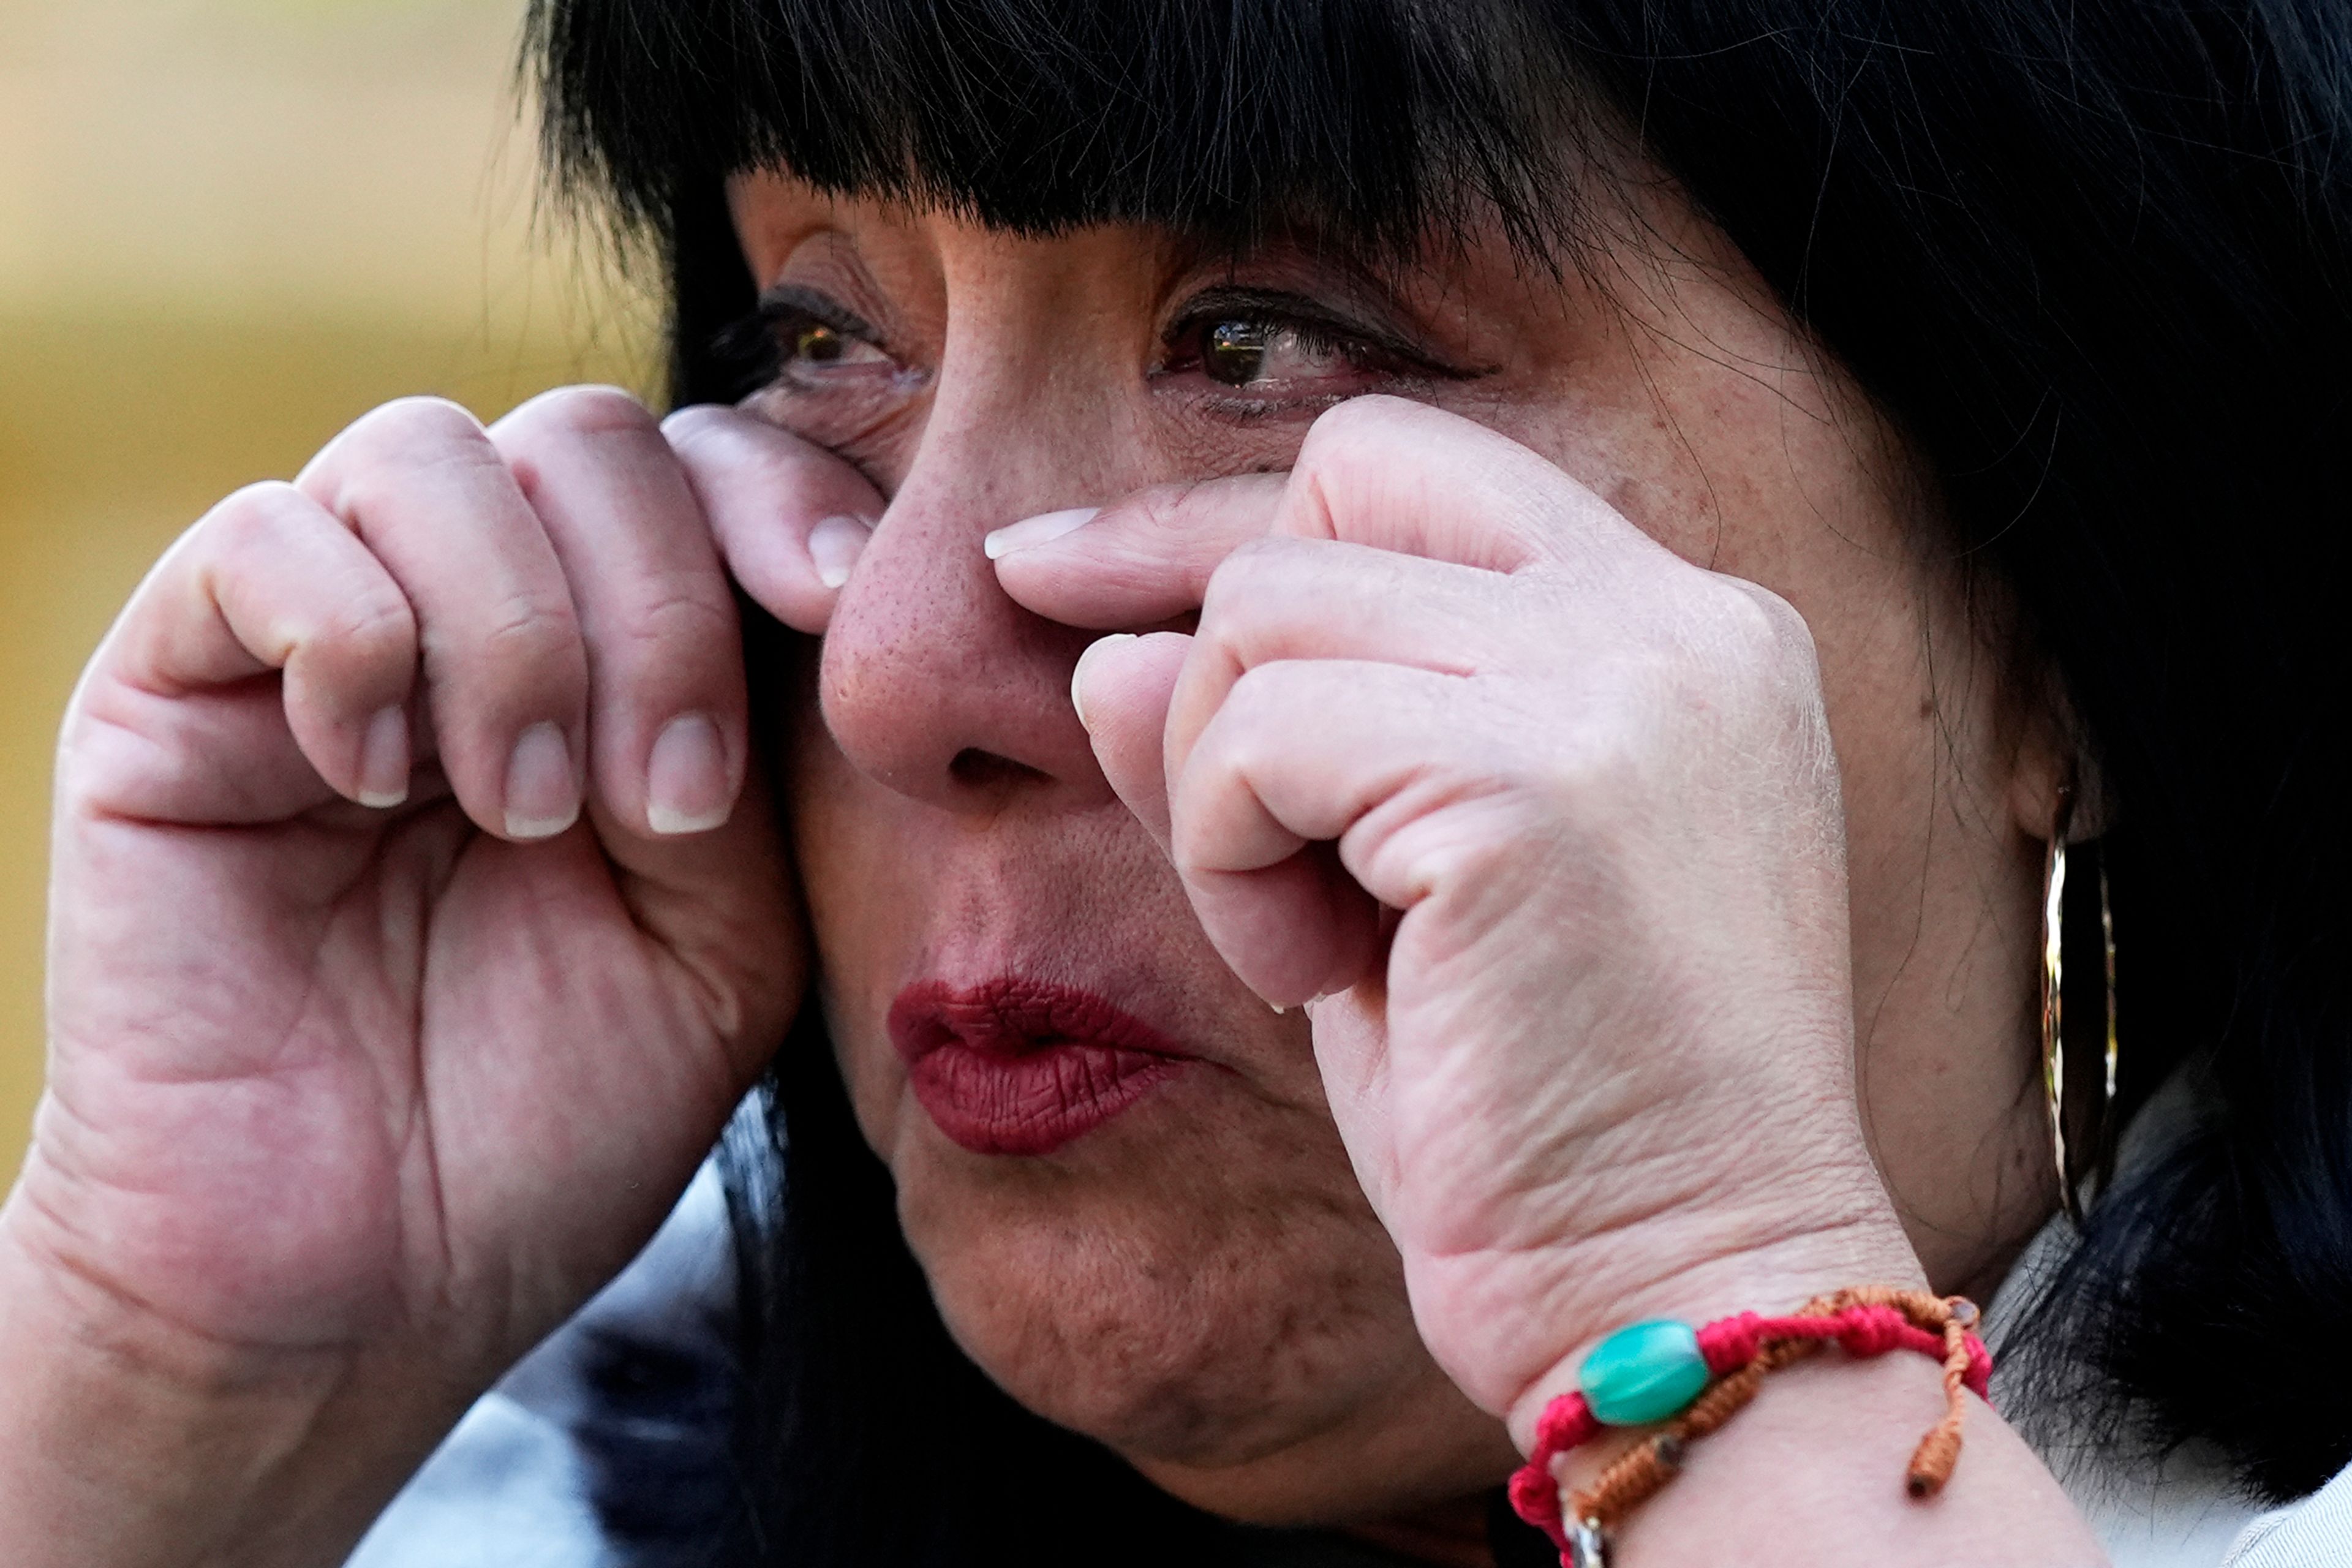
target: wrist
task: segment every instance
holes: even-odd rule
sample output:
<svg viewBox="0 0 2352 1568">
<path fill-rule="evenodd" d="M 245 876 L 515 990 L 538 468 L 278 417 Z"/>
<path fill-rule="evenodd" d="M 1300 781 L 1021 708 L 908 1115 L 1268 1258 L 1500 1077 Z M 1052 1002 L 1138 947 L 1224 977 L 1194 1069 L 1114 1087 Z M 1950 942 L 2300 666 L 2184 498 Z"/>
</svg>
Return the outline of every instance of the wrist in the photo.
<svg viewBox="0 0 2352 1568">
<path fill-rule="evenodd" d="M 1963 1451 L 1947 1487 L 1923 1500 L 1906 1483 L 1906 1459 L 1945 1400 L 1937 1367 L 1927 1357 L 1900 1352 L 1860 1360 L 1839 1354 L 1817 1355 L 1770 1375 L 1758 1397 L 1718 1431 L 1690 1447 L 1685 1465 L 1664 1490 L 1619 1521 L 1612 1562 L 1713 1564 L 1732 1556 L 1752 1568 L 1874 1568 L 1893 1563 L 2003 1563 L 2016 1568 L 2079 1568 L 2105 1562 L 2050 1473 L 1994 1412 L 1969 1395 Z M 1559 1478 L 1570 1492 L 1592 1487 L 1626 1444 L 1591 1444 L 1567 1456 Z"/>
<path fill-rule="evenodd" d="M 206 1339 L 28 1244 L 16 1202 L 0 1214 L 0 1557 L 16 1568 L 142 1568 L 147 1564 L 290 1564 L 337 1562 L 429 1445 L 388 1410 L 354 1422 L 337 1419 L 366 1381 L 348 1351 L 256 1350 Z"/>
<path fill-rule="evenodd" d="M 1651 1319 L 1673 1319 L 1696 1327 L 1745 1311 L 1782 1313 L 1818 1295 L 1863 1283 L 1925 1289 L 1922 1267 L 1884 1198 L 1881 1189 L 1874 1208 L 1834 1223 L 1747 1231 L 1773 1237 L 1744 1246 L 1690 1248 L 1675 1262 L 1644 1266 L 1639 1259 L 1591 1256 L 1602 1244 L 1589 1243 L 1554 1272 L 1563 1287 L 1535 1310 L 1544 1321 L 1560 1325 L 1559 1348 L 1509 1401 L 1504 1412 L 1511 1436 L 1523 1454 L 1533 1449 L 1538 1419 L 1551 1401 L 1578 1389 L 1578 1370 L 1599 1341 L 1628 1324 Z"/>
</svg>

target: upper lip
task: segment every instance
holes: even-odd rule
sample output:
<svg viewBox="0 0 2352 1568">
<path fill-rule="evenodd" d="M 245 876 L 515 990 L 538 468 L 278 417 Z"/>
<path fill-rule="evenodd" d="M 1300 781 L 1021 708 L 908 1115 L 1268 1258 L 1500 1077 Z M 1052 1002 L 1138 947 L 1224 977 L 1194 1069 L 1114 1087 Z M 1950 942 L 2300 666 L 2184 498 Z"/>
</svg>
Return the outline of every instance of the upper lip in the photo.
<svg viewBox="0 0 2352 1568">
<path fill-rule="evenodd" d="M 1153 1026 L 1099 994 L 1074 986 L 1020 976 L 1005 976 L 960 987 L 941 979 L 919 982 L 901 992 L 889 1011 L 888 1028 L 894 1046 L 909 1064 L 936 1050 L 953 1045 L 992 1055 L 1017 1057 L 1066 1044 L 1083 1044 L 1181 1060 L 1198 1057 Z"/>
</svg>

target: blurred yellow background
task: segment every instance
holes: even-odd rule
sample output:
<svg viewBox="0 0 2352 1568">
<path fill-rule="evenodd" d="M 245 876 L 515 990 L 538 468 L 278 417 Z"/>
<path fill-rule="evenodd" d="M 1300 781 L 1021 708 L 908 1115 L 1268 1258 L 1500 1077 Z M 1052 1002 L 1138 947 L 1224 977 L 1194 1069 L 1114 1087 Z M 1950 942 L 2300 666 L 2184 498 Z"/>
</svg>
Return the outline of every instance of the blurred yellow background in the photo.
<svg viewBox="0 0 2352 1568">
<path fill-rule="evenodd" d="M 374 403 L 414 391 L 451 395 L 488 416 L 544 386 L 593 378 L 647 388 L 652 308 L 620 290 L 536 208 L 532 144 L 513 72 L 523 0 L 0 0 L 0 1173 L 15 1171 L 38 1088 L 42 1052 L 41 958 L 48 782 L 55 727 L 78 669 L 148 563 L 215 500 L 252 479 L 290 476 L 322 441 Z"/>
</svg>

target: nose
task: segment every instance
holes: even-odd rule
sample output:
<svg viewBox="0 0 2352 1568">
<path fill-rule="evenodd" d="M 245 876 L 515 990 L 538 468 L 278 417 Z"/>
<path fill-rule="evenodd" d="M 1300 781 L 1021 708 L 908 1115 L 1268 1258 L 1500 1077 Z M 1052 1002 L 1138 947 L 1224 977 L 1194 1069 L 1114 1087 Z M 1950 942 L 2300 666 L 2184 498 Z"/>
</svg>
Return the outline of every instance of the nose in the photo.
<svg viewBox="0 0 2352 1568">
<path fill-rule="evenodd" d="M 1068 699 L 1071 669 L 1094 633 L 1051 623 L 1021 608 L 1002 592 L 982 546 L 986 532 L 1034 513 L 1108 500 L 1111 481 L 1076 456 L 1094 442 L 1074 441 L 1070 420 L 1043 418 L 1035 409 L 957 412 L 935 401 L 916 452 L 835 609 L 824 644 L 818 682 L 823 716 L 836 745 L 857 769 L 897 792 L 950 810 L 981 815 L 1003 809 L 1013 796 L 1053 796 L 1073 805 L 1114 799 Z"/>
</svg>

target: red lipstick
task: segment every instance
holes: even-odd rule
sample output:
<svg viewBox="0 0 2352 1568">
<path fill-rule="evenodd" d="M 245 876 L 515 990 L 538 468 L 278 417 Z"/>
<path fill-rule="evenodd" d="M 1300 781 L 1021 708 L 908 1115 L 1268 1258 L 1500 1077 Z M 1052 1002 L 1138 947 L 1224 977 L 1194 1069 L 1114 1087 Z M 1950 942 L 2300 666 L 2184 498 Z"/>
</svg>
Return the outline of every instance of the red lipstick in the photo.
<svg viewBox="0 0 2352 1568">
<path fill-rule="evenodd" d="M 975 1153 L 1036 1156 L 1052 1152 L 1118 1114 L 1194 1058 L 1158 1031 L 1097 995 L 1072 987 L 1010 976 L 962 989 L 934 981 L 910 986 L 893 1003 L 887 1024 L 917 1099 L 949 1139 Z"/>
</svg>

